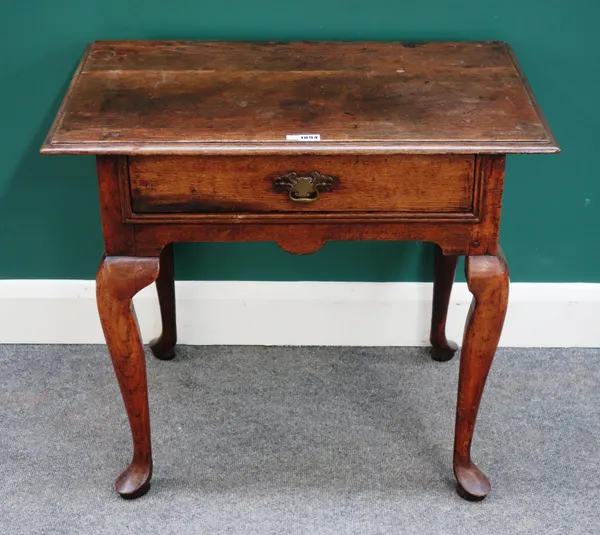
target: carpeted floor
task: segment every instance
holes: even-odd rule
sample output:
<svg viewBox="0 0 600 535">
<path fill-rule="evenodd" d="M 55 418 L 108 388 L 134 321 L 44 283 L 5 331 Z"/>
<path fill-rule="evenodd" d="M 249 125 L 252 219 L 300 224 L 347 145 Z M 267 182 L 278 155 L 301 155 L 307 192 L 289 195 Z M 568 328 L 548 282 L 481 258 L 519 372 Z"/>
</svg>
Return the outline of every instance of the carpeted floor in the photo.
<svg viewBox="0 0 600 535">
<path fill-rule="evenodd" d="M 451 461 L 458 359 L 448 363 L 431 362 L 424 348 L 179 347 L 177 359 L 167 363 L 148 358 L 155 469 L 151 493 L 136 501 L 124 501 L 113 492 L 113 480 L 129 461 L 130 439 L 125 414 L 106 349 L 102 346 L 0 346 L 0 534 L 320 534 L 486 534 L 600 534 L 600 350 L 500 350 L 488 381 L 474 443 L 474 458 L 492 481 L 493 493 L 482 503 L 466 503 L 455 494 Z"/>
</svg>

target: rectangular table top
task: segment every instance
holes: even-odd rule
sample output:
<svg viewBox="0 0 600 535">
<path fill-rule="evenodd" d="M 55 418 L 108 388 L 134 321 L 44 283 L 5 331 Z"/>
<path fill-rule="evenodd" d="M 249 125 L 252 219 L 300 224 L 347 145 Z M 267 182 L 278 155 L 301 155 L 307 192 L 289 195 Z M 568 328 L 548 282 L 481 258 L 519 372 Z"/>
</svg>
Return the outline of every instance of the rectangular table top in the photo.
<svg viewBox="0 0 600 535">
<path fill-rule="evenodd" d="M 546 153 L 559 151 L 509 47 L 502 42 L 443 43 L 241 42 L 165 41 L 98 41 L 88 47 L 42 149 L 42 153 L 127 154 L 201 154 L 386 153 Z M 318 135 L 320 140 L 296 140 L 303 135 Z"/>
</svg>

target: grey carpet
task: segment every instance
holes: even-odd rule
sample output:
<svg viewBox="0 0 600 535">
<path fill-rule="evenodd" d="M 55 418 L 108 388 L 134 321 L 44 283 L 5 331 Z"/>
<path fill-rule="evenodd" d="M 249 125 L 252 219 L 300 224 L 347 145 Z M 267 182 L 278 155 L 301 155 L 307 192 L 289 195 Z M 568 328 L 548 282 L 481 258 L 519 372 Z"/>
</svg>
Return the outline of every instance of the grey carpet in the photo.
<svg viewBox="0 0 600 535">
<path fill-rule="evenodd" d="M 455 494 L 451 465 L 452 440 L 458 361 L 434 363 L 423 348 L 335 348 L 179 347 L 177 359 L 167 363 L 148 358 L 155 469 L 151 493 L 134 502 L 123 501 L 113 491 L 113 479 L 129 460 L 130 442 L 126 419 L 106 349 L 101 346 L 0 346 L 0 534 L 337 534 L 600 534 L 600 458 L 600 350 L 500 350 L 489 378 L 474 442 L 474 458 L 492 480 L 493 492 L 483 503 L 467 503 Z"/>
</svg>

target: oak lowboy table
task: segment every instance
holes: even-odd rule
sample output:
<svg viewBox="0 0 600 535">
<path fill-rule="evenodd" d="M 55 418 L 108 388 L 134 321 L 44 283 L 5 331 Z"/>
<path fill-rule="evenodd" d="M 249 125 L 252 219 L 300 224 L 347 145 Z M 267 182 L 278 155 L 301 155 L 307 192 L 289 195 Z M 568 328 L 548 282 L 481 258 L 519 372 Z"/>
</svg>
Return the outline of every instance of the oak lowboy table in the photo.
<svg viewBox="0 0 600 535">
<path fill-rule="evenodd" d="M 488 479 L 471 460 L 470 447 L 483 388 L 500 336 L 508 300 L 509 271 L 498 241 L 506 153 L 551 153 L 559 151 L 509 47 L 501 42 L 461 43 L 266 43 L 104 41 L 88 46 L 41 152 L 46 154 L 96 154 L 105 252 L 97 276 L 97 300 L 102 325 L 128 415 L 133 439 L 133 460 L 115 484 L 122 497 L 135 498 L 149 490 L 152 465 L 145 357 L 132 304 L 134 294 L 156 281 L 164 331 L 150 345 L 156 358 L 173 359 L 176 334 L 172 242 L 209 241 L 275 241 L 290 253 L 305 254 L 318 250 L 327 240 L 412 240 L 436 243 L 431 333 L 432 357 L 438 361 L 450 360 L 458 347 L 445 337 L 446 317 L 458 256 L 466 256 L 466 280 L 474 297 L 466 325 L 460 362 L 453 465 L 461 496 L 481 500 L 491 491 Z"/>
</svg>

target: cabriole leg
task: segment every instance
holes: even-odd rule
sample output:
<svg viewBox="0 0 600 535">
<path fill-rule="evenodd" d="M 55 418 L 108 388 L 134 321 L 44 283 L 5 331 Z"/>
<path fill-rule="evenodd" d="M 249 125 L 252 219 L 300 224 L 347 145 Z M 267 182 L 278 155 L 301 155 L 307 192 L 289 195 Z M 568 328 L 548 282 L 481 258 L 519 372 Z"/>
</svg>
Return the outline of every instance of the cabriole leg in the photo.
<svg viewBox="0 0 600 535">
<path fill-rule="evenodd" d="M 133 457 L 129 466 L 119 477 L 116 482 L 116 489 L 123 498 L 137 498 L 149 491 L 152 472 L 152 460 L 145 356 L 139 332 L 138 324 L 132 302 L 133 296 L 156 279 L 159 269 L 159 258 L 113 257 L 104 257 L 97 272 L 97 303 L 102 326 L 129 420 L 133 442 Z"/>
<path fill-rule="evenodd" d="M 431 355 L 434 360 L 441 362 L 451 360 L 457 349 L 457 345 L 453 342 L 447 340 L 445 331 L 448 309 L 458 258 L 456 255 L 451 255 L 445 256 L 439 246 L 436 245 L 435 257 L 432 316 L 430 336 L 431 350 Z"/>
<path fill-rule="evenodd" d="M 509 270 L 503 255 L 500 250 L 497 256 L 467 256 L 465 269 L 468 286 L 473 295 L 473 299 L 466 324 L 460 360 L 454 452 L 454 471 L 458 484 L 459 495 L 470 500 L 481 500 L 490 492 L 491 487 L 486 475 L 471 461 L 471 444 L 478 411 L 487 376 L 495 354 L 502 330 L 508 302 L 509 284 Z"/>
<path fill-rule="evenodd" d="M 173 244 L 168 244 L 163 249 L 160 256 L 160 270 L 156 281 L 156 285 L 159 301 L 162 324 L 162 331 L 161 335 L 150 342 L 150 347 L 155 357 L 161 360 L 170 360 L 174 358 L 175 354 L 174 348 L 177 340 L 174 276 Z"/>
</svg>

